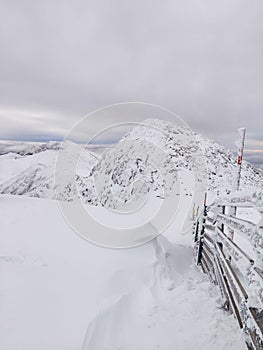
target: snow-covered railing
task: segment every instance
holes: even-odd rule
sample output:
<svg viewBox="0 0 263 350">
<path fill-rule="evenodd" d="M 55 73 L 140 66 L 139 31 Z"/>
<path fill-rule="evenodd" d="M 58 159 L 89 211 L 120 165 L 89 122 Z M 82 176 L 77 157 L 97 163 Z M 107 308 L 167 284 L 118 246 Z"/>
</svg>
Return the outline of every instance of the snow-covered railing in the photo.
<svg viewBox="0 0 263 350">
<path fill-rule="evenodd" d="M 245 239 L 249 239 L 249 241 L 254 243 L 255 246 L 257 246 L 259 242 L 259 235 L 257 231 L 256 224 L 246 220 L 223 214 L 218 214 L 217 217 L 217 221 L 222 224 L 233 230 L 244 237 Z"/>
<path fill-rule="evenodd" d="M 197 253 L 197 264 L 201 266 L 203 271 L 208 274 L 213 283 L 219 286 L 224 302 L 224 306 L 227 310 L 235 315 L 240 327 L 244 332 L 247 348 L 256 350 L 263 349 L 263 194 L 259 190 L 249 194 L 241 191 L 230 196 L 216 200 L 214 204 L 210 207 L 204 206 L 204 210 L 202 214 L 195 223 L 194 228 L 194 239 L 196 243 Z M 237 209 L 246 207 L 250 210 L 254 210 L 261 219 L 257 224 L 241 217 L 236 217 Z M 240 245 L 238 240 L 233 239 L 233 231 L 235 236 L 248 243 Z"/>
<path fill-rule="evenodd" d="M 262 190 L 256 190 L 254 191 L 242 191 L 234 192 L 234 193 L 225 197 L 216 200 L 214 204 L 215 205 L 225 206 L 246 207 L 263 207 L 263 194 Z"/>
</svg>

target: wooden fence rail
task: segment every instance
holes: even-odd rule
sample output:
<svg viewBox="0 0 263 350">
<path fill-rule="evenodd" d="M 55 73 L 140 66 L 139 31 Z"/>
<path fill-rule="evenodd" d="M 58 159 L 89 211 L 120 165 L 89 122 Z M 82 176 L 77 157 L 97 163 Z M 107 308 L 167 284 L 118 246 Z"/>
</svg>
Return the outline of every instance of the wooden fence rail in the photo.
<svg viewBox="0 0 263 350">
<path fill-rule="evenodd" d="M 259 207 L 257 199 L 259 195 L 262 205 L 262 196 L 257 194 L 243 197 L 239 193 L 239 197 L 229 200 L 225 199 L 219 200 L 213 205 L 208 208 L 205 204 L 203 212 L 195 222 L 193 231 L 197 254 L 197 264 L 200 265 L 204 273 L 207 273 L 212 282 L 219 286 L 224 302 L 224 307 L 231 313 L 233 313 L 240 327 L 243 331 L 246 345 L 249 350 L 263 350 L 263 270 L 262 266 L 263 256 L 263 218 L 258 225 L 250 221 L 240 218 L 234 217 L 232 207 L 253 208 L 263 215 L 263 207 Z M 248 252 L 246 247 L 238 245 L 228 232 L 235 232 L 235 236 L 239 235 L 246 239 L 251 248 Z"/>
</svg>

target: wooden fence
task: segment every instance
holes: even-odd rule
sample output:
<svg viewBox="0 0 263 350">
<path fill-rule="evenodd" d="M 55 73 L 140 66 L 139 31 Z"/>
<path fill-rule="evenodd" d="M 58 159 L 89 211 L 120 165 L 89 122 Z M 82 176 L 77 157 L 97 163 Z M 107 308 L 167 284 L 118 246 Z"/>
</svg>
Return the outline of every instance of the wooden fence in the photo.
<svg viewBox="0 0 263 350">
<path fill-rule="evenodd" d="M 263 215 L 263 206 L 258 206 L 258 203 L 262 204 L 262 201 L 258 201 L 257 194 L 249 196 L 243 196 L 239 195 L 230 199 L 222 199 L 218 201 L 213 205 L 208 208 L 205 204 L 203 212 L 194 224 L 194 239 L 196 247 L 197 263 L 202 269 L 208 275 L 212 282 L 219 286 L 224 302 L 224 308 L 234 315 L 241 329 L 243 330 L 245 342 L 249 350 L 263 350 L 263 218 L 258 225 L 250 221 L 238 217 L 239 208 L 247 208 L 251 209 L 259 215 Z M 243 244 L 238 243 L 240 238 L 243 239 Z"/>
</svg>

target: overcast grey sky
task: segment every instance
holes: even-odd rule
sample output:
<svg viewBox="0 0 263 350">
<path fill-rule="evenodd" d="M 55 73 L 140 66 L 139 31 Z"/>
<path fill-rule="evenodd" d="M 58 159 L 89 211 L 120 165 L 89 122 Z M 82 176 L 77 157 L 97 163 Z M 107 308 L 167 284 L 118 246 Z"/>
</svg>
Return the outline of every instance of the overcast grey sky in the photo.
<svg viewBox="0 0 263 350">
<path fill-rule="evenodd" d="M 130 0 L 108 1 L 12 0 L 0 0 L 0 42 L 1 46 L 0 65 L 0 138 L 13 139 L 42 140 L 62 138 L 70 127 L 84 115 L 93 110 L 108 104 L 129 101 L 149 102 L 168 108 L 180 116 L 194 129 L 230 148 L 235 148 L 236 131 L 237 127 L 247 127 L 246 157 L 257 164 L 263 164 L 263 0 L 216 0 L 161 1 Z"/>
</svg>

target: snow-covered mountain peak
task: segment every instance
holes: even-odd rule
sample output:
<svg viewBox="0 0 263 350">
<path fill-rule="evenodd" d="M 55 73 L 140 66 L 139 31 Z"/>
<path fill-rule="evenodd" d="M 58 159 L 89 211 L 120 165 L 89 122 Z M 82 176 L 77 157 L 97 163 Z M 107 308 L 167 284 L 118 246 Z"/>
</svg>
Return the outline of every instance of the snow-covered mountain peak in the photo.
<svg viewBox="0 0 263 350">
<path fill-rule="evenodd" d="M 135 127 L 118 142 L 107 149 L 101 155 L 99 151 L 95 153 L 89 148 L 69 141 L 61 143 L 57 142 L 37 143 L 10 142 L 2 141 L 0 145 L 0 165 L 2 169 L 0 180 L 0 193 L 26 194 L 30 196 L 55 197 L 54 184 L 54 173 L 59 150 L 63 151 L 68 159 L 67 164 L 75 163 L 76 154 L 81 154 L 75 170 L 76 175 L 75 179 L 79 195 L 85 202 L 112 207 L 125 203 L 139 196 L 152 192 L 156 197 L 163 198 L 178 180 L 186 194 L 191 195 L 194 188 L 185 188 L 181 172 L 194 172 L 196 179 L 195 185 L 205 180 L 210 199 L 213 200 L 216 196 L 227 194 L 235 190 L 235 183 L 237 167 L 236 156 L 222 146 L 192 131 L 186 126 L 167 121 L 155 119 L 146 119 L 144 122 Z M 259 188 L 263 186 L 263 177 L 261 172 L 248 163 L 244 161 L 242 168 L 241 189 Z M 71 199 L 72 178 L 69 183 L 56 184 L 59 189 L 59 198 L 67 200 Z M 29 184 L 35 183 L 34 192 L 30 186 L 25 186 L 25 182 Z"/>
<path fill-rule="evenodd" d="M 115 208 L 118 202 L 125 203 L 143 194 L 151 192 L 157 197 L 162 198 L 168 195 L 171 190 L 178 179 L 178 171 L 185 171 L 198 170 L 202 172 L 205 179 L 206 167 L 201 150 L 196 141 L 194 135 L 188 127 L 180 126 L 174 123 L 156 119 L 148 119 L 134 128 L 120 140 L 117 144 L 105 151 L 86 180 L 93 178 L 93 187 L 85 188 L 85 181 L 81 180 L 82 197 L 90 202 L 92 196 L 96 193 L 98 200 L 103 205 Z M 199 166 L 203 163 L 203 169 Z"/>
</svg>

